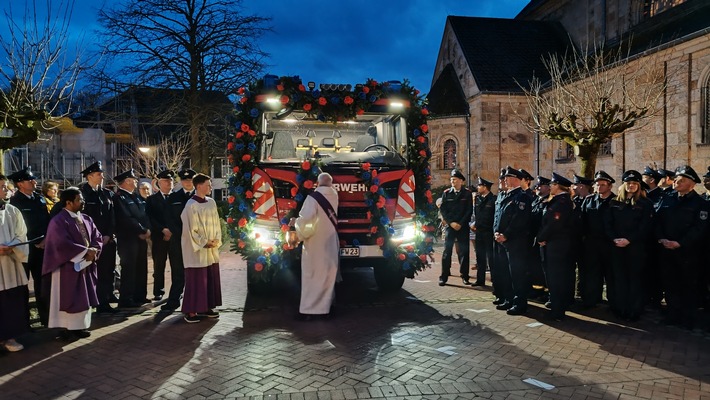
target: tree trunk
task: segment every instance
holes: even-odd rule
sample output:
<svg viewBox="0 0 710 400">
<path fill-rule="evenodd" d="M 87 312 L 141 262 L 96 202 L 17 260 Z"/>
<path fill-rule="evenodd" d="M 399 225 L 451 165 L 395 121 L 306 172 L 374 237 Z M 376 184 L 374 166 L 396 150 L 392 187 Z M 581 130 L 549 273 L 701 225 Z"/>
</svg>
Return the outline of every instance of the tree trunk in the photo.
<svg viewBox="0 0 710 400">
<path fill-rule="evenodd" d="M 190 128 L 190 150 L 191 168 L 200 173 L 209 174 L 209 146 L 206 145 L 206 141 L 198 125 L 194 124 Z"/>
<path fill-rule="evenodd" d="M 582 145 L 578 145 L 578 156 L 581 161 L 581 168 L 580 175 L 586 178 L 593 179 L 595 173 L 596 167 L 596 163 L 600 146 L 599 142 L 594 144 Z"/>
<path fill-rule="evenodd" d="M 0 174 L 5 174 L 4 163 L 4 157 L 6 150 L 4 149 L 0 149 Z"/>
</svg>

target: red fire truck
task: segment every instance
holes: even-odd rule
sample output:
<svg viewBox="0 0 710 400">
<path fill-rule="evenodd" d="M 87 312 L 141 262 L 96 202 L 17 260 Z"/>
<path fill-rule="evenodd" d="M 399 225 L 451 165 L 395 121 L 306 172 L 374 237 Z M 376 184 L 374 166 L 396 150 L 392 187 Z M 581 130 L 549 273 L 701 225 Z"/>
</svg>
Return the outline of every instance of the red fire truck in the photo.
<svg viewBox="0 0 710 400">
<path fill-rule="evenodd" d="M 395 81 L 379 83 L 371 79 L 360 85 L 326 84 L 304 83 L 297 77 L 279 77 L 268 75 L 248 87 L 240 90 L 237 130 L 228 145 L 228 155 L 233 167 L 233 175 L 228 179 L 230 211 L 228 222 L 236 251 L 247 259 L 249 289 L 255 291 L 268 285 L 280 270 L 299 266 L 299 249 L 289 242 L 287 223 L 290 217 L 297 216 L 305 196 L 314 188 L 315 178 L 321 171 L 330 173 L 339 192 L 338 223 L 341 268 L 361 266 L 373 268 L 378 285 L 383 289 L 399 289 L 406 275 L 410 277 L 428 265 L 426 256 L 431 250 L 429 218 L 434 208 L 431 202 L 428 140 L 426 120 L 427 110 L 422 104 L 417 91 L 406 83 Z"/>
</svg>

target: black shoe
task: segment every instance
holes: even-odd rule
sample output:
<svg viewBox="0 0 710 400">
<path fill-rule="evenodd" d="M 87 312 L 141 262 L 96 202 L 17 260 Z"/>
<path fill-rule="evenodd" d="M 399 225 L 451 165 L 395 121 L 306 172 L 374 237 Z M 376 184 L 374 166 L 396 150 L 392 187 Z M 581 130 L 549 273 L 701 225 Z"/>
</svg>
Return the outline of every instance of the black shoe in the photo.
<svg viewBox="0 0 710 400">
<path fill-rule="evenodd" d="M 68 331 L 76 337 L 79 338 L 86 338 L 90 337 L 91 333 L 87 330 L 83 329 L 85 330 L 74 330 Z"/>
<path fill-rule="evenodd" d="M 118 297 L 114 294 L 111 294 L 108 301 L 110 303 L 118 303 L 119 301 Z"/>
<path fill-rule="evenodd" d="M 475 282 L 471 284 L 471 286 L 475 286 L 486 287 L 485 282 Z"/>
<path fill-rule="evenodd" d="M 148 304 L 153 302 L 150 299 L 146 298 L 141 299 L 139 298 L 134 300 L 134 303 L 141 304 Z"/>
<path fill-rule="evenodd" d="M 547 314 L 545 318 L 548 320 L 557 322 L 561 322 L 564 318 L 565 317 L 564 313 L 561 313 L 551 312 Z"/>
<path fill-rule="evenodd" d="M 198 315 L 191 316 L 187 314 L 184 315 L 184 320 L 188 323 L 192 324 L 193 323 L 199 323 L 201 319 Z"/>
<path fill-rule="evenodd" d="M 496 298 L 492 303 L 492 304 L 497 305 L 503 304 L 505 301 L 504 299 L 500 298 Z"/>
<path fill-rule="evenodd" d="M 152 300 L 154 301 L 158 301 L 162 300 L 163 296 L 164 295 L 155 295 Z"/>
<path fill-rule="evenodd" d="M 471 283 L 468 277 L 462 277 L 462 281 L 463 285 L 471 285 Z"/>
<path fill-rule="evenodd" d="M 527 311 L 527 309 L 517 305 L 508 309 L 507 312 L 508 315 L 525 315 Z"/>
<path fill-rule="evenodd" d="M 96 310 L 97 313 L 117 313 L 119 310 L 110 306 L 110 304 L 102 304 L 97 307 Z"/>
<path fill-rule="evenodd" d="M 447 281 L 446 279 L 440 278 L 439 279 L 438 285 L 441 286 L 445 286 Z"/>
<path fill-rule="evenodd" d="M 168 303 L 165 304 L 161 306 L 161 310 L 164 311 L 171 311 L 171 312 L 179 308 L 179 304 L 173 304 L 168 302 Z"/>
<path fill-rule="evenodd" d="M 300 321 L 311 321 L 315 319 L 315 316 L 311 314 L 307 314 L 297 313 L 294 317 L 295 320 Z"/>
<path fill-rule="evenodd" d="M 551 309 L 552 305 L 553 304 L 549 301 L 547 301 L 544 305 L 546 308 Z"/>
<path fill-rule="evenodd" d="M 203 313 L 198 313 L 198 316 L 202 317 L 211 318 L 219 318 L 219 312 L 212 310 L 208 310 L 207 312 Z"/>
<path fill-rule="evenodd" d="M 499 310 L 508 310 L 513 307 L 513 304 L 507 301 L 504 301 L 504 302 L 496 306 L 496 309 Z"/>
</svg>

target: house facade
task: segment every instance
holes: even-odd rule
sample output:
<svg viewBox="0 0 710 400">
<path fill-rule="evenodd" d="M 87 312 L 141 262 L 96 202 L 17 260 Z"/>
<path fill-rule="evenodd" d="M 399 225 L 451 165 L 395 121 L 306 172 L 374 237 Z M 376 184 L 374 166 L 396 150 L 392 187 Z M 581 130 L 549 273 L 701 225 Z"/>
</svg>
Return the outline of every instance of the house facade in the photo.
<svg viewBox="0 0 710 400">
<path fill-rule="evenodd" d="M 583 49 L 589 41 L 613 43 L 631 39 L 633 56 L 628 67 L 633 68 L 653 56 L 663 60 L 659 65 L 667 83 L 667 89 L 659 101 L 657 114 L 613 139 L 600 150 L 596 168 L 618 177 L 627 169 L 643 169 L 647 164 L 659 168 L 673 169 L 683 163 L 703 173 L 710 163 L 710 40 L 710 3 L 703 0 L 669 0 L 665 1 L 631 0 L 593 0 L 586 2 L 570 0 L 533 0 L 513 19 L 503 19 L 448 16 L 429 95 L 432 117 L 430 123 L 432 144 L 434 185 L 447 185 L 450 168 L 457 167 L 464 171 L 469 182 L 479 176 L 494 181 L 500 169 L 508 165 L 548 177 L 554 171 L 570 177 L 580 171 L 580 163 L 571 147 L 560 141 L 553 141 L 530 133 L 521 121 L 529 117 L 522 89 L 534 76 L 544 80 L 549 77 L 541 60 L 553 53 L 563 54 L 571 43 Z"/>
</svg>

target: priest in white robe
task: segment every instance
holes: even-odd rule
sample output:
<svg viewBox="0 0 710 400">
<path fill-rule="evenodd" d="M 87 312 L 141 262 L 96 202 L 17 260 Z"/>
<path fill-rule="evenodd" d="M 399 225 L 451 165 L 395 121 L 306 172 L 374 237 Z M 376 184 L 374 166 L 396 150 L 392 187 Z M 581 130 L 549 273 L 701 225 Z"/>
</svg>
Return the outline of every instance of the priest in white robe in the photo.
<svg viewBox="0 0 710 400">
<path fill-rule="evenodd" d="M 335 296 L 335 285 L 339 270 L 339 241 L 336 227 L 337 223 L 338 193 L 332 186 L 333 179 L 329 173 L 323 173 L 318 176 L 318 186 L 305 200 L 298 218 L 291 221 L 295 226 L 299 238 L 303 241 L 302 264 L 302 282 L 301 295 L 298 319 L 308 320 L 318 316 L 325 317 L 329 315 Z"/>
<path fill-rule="evenodd" d="M 19 245 L 27 240 L 26 236 L 27 231 L 21 211 L 7 202 L 9 191 L 7 177 L 0 174 L 0 348 L 4 348 L 9 351 L 19 351 L 25 347 L 14 339 L 29 331 L 28 279 L 22 263 L 27 261 L 29 249 L 27 244 Z"/>
<path fill-rule="evenodd" d="M 219 265 L 219 249 L 222 244 L 221 225 L 220 219 L 215 201 L 207 195 L 213 191 L 209 176 L 202 174 L 196 174 L 192 180 L 195 189 L 195 193 L 185 206 L 181 216 L 183 226 L 181 238 L 182 252 L 185 271 L 185 291 L 181 310 L 184 314 L 184 320 L 189 323 L 197 323 L 203 318 L 217 318 L 220 314 L 214 309 L 222 304 Z"/>
<path fill-rule="evenodd" d="M 50 299 L 48 328 L 67 328 L 60 334 L 66 341 L 91 336 L 88 330 L 90 326 L 92 308 L 99 305 L 96 289 L 97 279 L 97 269 L 96 262 L 102 247 L 102 235 L 89 216 L 81 213 L 84 206 L 84 200 L 81 191 L 74 186 L 64 190 L 60 196 L 60 203 L 64 208 L 50 221 L 45 242 L 45 254 L 42 273 L 51 281 L 51 290 L 46 298 Z"/>
</svg>

